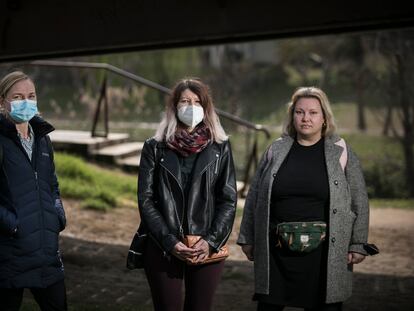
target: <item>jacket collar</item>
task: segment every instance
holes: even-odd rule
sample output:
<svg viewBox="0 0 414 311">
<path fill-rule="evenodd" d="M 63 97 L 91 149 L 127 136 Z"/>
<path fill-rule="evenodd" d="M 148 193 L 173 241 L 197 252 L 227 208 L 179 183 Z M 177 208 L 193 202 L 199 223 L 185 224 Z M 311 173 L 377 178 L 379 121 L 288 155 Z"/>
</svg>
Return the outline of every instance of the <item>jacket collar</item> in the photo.
<svg viewBox="0 0 414 311">
<path fill-rule="evenodd" d="M 325 140 L 325 155 L 327 162 L 331 159 L 336 162 L 339 162 L 339 159 L 342 153 L 343 149 L 342 147 L 336 144 L 340 139 L 339 135 L 334 134 L 334 135 L 326 137 Z"/>
<path fill-rule="evenodd" d="M 343 147 L 340 146 L 336 144 L 340 139 L 341 138 L 337 135 L 335 134 L 333 135 L 325 138 L 325 158 L 328 174 L 328 176 L 333 176 L 335 170 L 341 167 L 340 164 L 340 159 L 341 155 L 344 150 Z"/>
<path fill-rule="evenodd" d="M 342 147 L 336 144 L 340 139 L 339 135 L 333 134 L 325 137 L 325 155 L 327 166 L 329 172 L 333 171 L 334 167 L 336 167 L 339 162 L 339 159 L 342 153 L 343 149 Z M 274 162 L 274 166 L 278 171 L 278 169 L 286 157 L 290 150 L 293 144 L 294 140 L 293 138 L 287 135 L 282 135 L 282 137 L 275 141 L 276 145 L 274 147 L 272 151 L 272 158 Z"/>
<path fill-rule="evenodd" d="M 283 136 L 275 141 L 275 144 L 272 145 L 270 150 L 271 154 L 271 159 L 268 159 L 274 162 L 273 167 L 274 171 L 278 171 L 278 170 L 288 154 L 294 142 L 293 138 L 287 135 L 283 135 Z"/>
<path fill-rule="evenodd" d="M 160 142 L 162 143 L 157 144 L 157 152 L 160 151 L 162 152 L 160 157 L 159 158 L 160 165 L 164 167 L 168 171 L 172 174 L 179 183 L 181 186 L 181 177 L 179 163 L 178 157 L 176 153 L 166 146 L 168 145 L 164 142 Z"/>
<path fill-rule="evenodd" d="M 220 151 L 218 145 L 215 143 L 211 143 L 202 151 L 200 153 L 194 165 L 195 165 L 194 170 L 195 174 L 193 174 L 193 182 L 195 181 L 194 180 L 202 175 L 201 173 L 212 163 L 216 161 L 220 158 Z"/>
<path fill-rule="evenodd" d="M 39 138 L 44 136 L 48 134 L 54 130 L 54 127 L 49 123 L 44 120 L 38 116 L 34 116 L 29 122 L 34 132 L 35 137 Z M 14 123 L 7 118 L 2 114 L 0 114 L 0 134 L 8 137 L 14 139 L 17 135 L 17 131 Z"/>
<path fill-rule="evenodd" d="M 195 172 L 192 177 L 194 182 L 196 178 L 200 177 L 205 169 L 212 163 L 216 161 L 220 156 L 220 151 L 219 146 L 215 143 L 211 143 L 203 150 L 199 154 L 195 162 L 193 170 Z M 160 158 L 160 164 L 164 167 L 175 177 L 177 181 L 181 184 L 181 174 L 179 161 L 176 152 L 167 147 L 166 143 L 163 142 L 158 144 L 157 149 L 164 149 L 163 155 Z"/>
</svg>

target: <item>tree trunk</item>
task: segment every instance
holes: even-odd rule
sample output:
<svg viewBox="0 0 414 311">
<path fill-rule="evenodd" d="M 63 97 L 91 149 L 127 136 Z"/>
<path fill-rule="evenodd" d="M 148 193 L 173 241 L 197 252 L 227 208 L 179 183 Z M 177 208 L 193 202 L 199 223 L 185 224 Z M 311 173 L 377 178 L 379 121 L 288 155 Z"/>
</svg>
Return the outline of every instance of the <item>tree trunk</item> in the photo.
<svg viewBox="0 0 414 311">
<path fill-rule="evenodd" d="M 364 82 L 363 81 L 363 72 L 360 71 L 358 74 L 357 81 L 356 89 L 357 93 L 357 126 L 360 131 L 366 131 L 367 128 L 366 123 L 365 111 L 363 95 Z"/>
<path fill-rule="evenodd" d="M 391 104 L 390 103 L 387 107 L 387 111 L 386 114 L 383 128 L 382 133 L 382 135 L 386 136 L 390 136 L 389 135 L 392 125 L 393 108 Z"/>
<path fill-rule="evenodd" d="M 405 164 L 405 177 L 410 197 L 414 197 L 414 161 L 413 163 L 414 155 L 413 151 L 414 145 L 412 139 L 407 141 L 404 138 L 403 143 L 403 148 Z"/>
<path fill-rule="evenodd" d="M 402 114 L 402 122 L 404 135 L 402 139 L 405 163 L 405 171 L 406 183 L 410 197 L 414 197 L 414 156 L 413 152 L 414 142 L 414 116 L 413 118 L 414 110 L 414 103 L 412 98 L 409 93 L 408 84 L 407 86 L 408 81 L 402 51 L 401 51 L 395 55 L 398 81 L 398 86 L 400 94 L 399 99 L 399 104 L 403 113 Z"/>
</svg>

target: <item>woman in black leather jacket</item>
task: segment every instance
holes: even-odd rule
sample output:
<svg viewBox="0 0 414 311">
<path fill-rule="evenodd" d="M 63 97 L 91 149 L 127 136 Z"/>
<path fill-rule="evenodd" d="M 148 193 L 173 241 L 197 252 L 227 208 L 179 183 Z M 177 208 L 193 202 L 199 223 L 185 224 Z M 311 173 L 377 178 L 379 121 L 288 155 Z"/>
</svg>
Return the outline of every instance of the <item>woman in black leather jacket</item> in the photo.
<svg viewBox="0 0 414 311">
<path fill-rule="evenodd" d="M 145 142 L 141 157 L 138 182 L 138 201 L 141 218 L 141 232 L 145 231 L 150 236 L 144 254 L 144 267 L 151 290 L 155 310 L 182 310 L 182 285 L 185 280 L 185 291 L 184 310 L 210 310 L 214 293 L 222 273 L 224 261 L 206 264 L 202 263 L 209 255 L 219 250 L 226 242 L 232 230 L 236 207 L 236 187 L 235 172 L 230 144 L 215 112 L 208 86 L 197 79 L 183 79 L 176 85 L 168 102 L 165 115 L 155 136 Z M 198 235 L 202 237 L 193 247 L 187 247 L 183 242 L 185 235 Z M 200 265 L 187 265 L 190 258 Z"/>
</svg>

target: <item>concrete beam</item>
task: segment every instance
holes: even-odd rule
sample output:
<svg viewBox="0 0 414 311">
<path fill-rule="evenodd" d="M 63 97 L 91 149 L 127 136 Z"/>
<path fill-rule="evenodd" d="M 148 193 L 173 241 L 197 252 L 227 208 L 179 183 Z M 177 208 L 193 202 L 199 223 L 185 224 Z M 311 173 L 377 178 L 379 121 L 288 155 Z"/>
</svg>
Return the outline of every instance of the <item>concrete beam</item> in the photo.
<svg viewBox="0 0 414 311">
<path fill-rule="evenodd" d="M 414 27 L 414 10 L 407 0 L 379 1 L 350 1 L 295 0 L 285 1 L 235 0 L 218 0 L 200 1 L 182 0 L 172 1 L 150 0 L 82 0 L 0 0 L 0 62 L 70 56 L 85 55 L 211 44 L 278 38 L 405 27 Z"/>
</svg>

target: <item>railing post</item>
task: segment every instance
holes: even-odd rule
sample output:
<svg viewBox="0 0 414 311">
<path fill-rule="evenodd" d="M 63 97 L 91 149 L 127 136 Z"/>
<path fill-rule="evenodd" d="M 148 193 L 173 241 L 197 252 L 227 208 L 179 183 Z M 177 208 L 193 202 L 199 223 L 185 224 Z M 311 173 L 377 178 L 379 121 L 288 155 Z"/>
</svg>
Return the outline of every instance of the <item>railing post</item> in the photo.
<svg viewBox="0 0 414 311">
<path fill-rule="evenodd" d="M 171 90 L 161 85 L 111 65 L 103 63 L 95 63 L 66 61 L 44 61 L 40 60 L 30 62 L 29 65 L 42 66 L 81 68 L 88 68 L 98 70 L 104 70 L 107 72 L 116 74 L 151 88 L 162 92 L 166 94 L 171 94 Z M 247 162 L 245 170 L 244 185 L 241 190 L 241 194 L 244 195 L 248 185 L 251 168 L 253 164 L 255 169 L 257 168 L 258 160 L 257 152 L 258 150 L 258 133 L 263 132 L 268 140 L 271 136 L 269 131 L 263 126 L 259 124 L 254 124 L 246 120 L 240 118 L 234 115 L 216 108 L 216 111 L 218 115 L 245 127 L 248 130 L 254 130 L 254 142 L 252 152 L 247 157 Z M 101 87 L 100 94 L 95 112 L 91 133 L 92 137 L 107 137 L 109 133 L 108 99 L 107 96 L 107 74 L 105 73 L 104 79 Z M 99 120 L 99 116 L 102 104 L 104 107 L 104 133 L 97 133 L 97 124 Z M 248 151 L 250 143 L 246 141 L 246 153 Z"/>
<path fill-rule="evenodd" d="M 249 157 L 246 165 L 244 177 L 243 182 L 243 186 L 240 192 L 241 197 L 245 197 L 247 194 L 246 192 L 248 185 L 250 174 L 251 169 L 252 165 L 254 167 L 253 174 L 254 175 L 257 168 L 258 162 L 258 154 L 257 156 L 258 148 L 258 136 L 256 131 L 254 134 L 254 140 L 252 150 Z"/>
<path fill-rule="evenodd" d="M 109 123 L 108 108 L 107 87 L 107 75 L 105 74 L 102 84 L 100 92 L 100 94 L 95 112 L 92 128 L 91 135 L 93 137 L 107 137 L 109 132 Z M 102 104 L 103 101 L 104 119 L 104 132 L 102 133 L 97 133 L 97 126 L 99 119 L 100 112 Z"/>
</svg>

